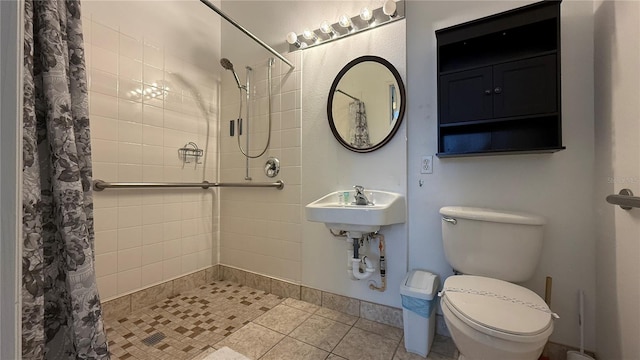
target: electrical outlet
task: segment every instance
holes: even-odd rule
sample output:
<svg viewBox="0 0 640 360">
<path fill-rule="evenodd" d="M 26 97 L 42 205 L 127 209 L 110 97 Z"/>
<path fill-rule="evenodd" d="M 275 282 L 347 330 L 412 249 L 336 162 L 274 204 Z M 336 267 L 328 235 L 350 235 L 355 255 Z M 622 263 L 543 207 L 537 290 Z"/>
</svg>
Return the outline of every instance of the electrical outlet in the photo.
<svg viewBox="0 0 640 360">
<path fill-rule="evenodd" d="M 423 174 L 432 174 L 433 172 L 433 157 L 434 156 L 431 155 L 427 156 L 422 156 L 421 161 L 420 173 Z"/>
</svg>

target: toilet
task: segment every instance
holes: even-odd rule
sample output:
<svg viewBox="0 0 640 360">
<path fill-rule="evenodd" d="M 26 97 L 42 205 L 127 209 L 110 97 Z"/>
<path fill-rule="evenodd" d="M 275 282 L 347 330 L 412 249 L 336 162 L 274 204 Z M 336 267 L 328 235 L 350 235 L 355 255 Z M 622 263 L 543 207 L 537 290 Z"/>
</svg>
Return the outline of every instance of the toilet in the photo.
<svg viewBox="0 0 640 360">
<path fill-rule="evenodd" d="M 514 283 L 522 282 L 531 278 L 537 266 L 542 249 L 544 218 L 532 214 L 468 207 L 449 206 L 439 209 L 442 216 L 442 237 L 446 259 L 458 275 L 451 276 L 444 282 L 441 297 L 441 306 L 446 324 L 460 353 L 459 360 L 536 360 L 542 352 L 545 344 L 553 331 L 553 314 L 542 298 L 532 291 Z"/>
</svg>

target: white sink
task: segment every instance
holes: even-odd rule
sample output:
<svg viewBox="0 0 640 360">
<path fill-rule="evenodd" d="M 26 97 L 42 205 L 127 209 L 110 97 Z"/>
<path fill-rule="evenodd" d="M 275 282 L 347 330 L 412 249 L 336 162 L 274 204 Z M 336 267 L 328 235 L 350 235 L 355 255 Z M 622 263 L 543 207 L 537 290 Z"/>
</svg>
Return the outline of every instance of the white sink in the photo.
<svg viewBox="0 0 640 360">
<path fill-rule="evenodd" d="M 306 219 L 310 221 L 319 222 L 323 222 L 329 229 L 351 232 L 366 233 L 378 231 L 382 226 L 406 222 L 406 212 L 405 197 L 401 194 L 391 192 L 366 190 L 365 193 L 373 205 L 358 205 L 352 204 L 354 197 L 354 191 L 338 191 L 330 193 L 323 197 L 305 206 Z M 349 192 L 349 202 L 346 204 L 339 203 L 339 195 Z"/>
</svg>

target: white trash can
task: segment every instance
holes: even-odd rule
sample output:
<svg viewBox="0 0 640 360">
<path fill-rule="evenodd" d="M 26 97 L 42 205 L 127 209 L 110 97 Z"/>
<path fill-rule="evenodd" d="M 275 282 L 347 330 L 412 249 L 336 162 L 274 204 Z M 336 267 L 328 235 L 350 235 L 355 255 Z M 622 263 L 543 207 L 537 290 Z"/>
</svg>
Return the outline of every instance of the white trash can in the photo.
<svg viewBox="0 0 640 360">
<path fill-rule="evenodd" d="M 439 280 L 438 276 L 427 271 L 417 269 L 410 271 L 405 277 L 400 288 L 401 298 L 402 296 L 405 347 L 407 351 L 413 353 L 426 357 L 430 350 L 434 338 L 435 328 L 435 310 L 437 302 L 436 294 L 439 286 Z"/>
</svg>

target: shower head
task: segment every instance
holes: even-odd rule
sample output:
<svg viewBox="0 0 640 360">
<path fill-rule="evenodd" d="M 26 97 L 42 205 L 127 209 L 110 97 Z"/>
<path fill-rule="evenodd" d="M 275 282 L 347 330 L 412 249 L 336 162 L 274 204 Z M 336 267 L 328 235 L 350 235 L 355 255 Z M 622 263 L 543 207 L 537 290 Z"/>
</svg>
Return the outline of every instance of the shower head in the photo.
<svg viewBox="0 0 640 360">
<path fill-rule="evenodd" d="M 228 70 L 234 71 L 234 67 L 230 60 L 226 58 L 222 58 L 220 61 L 221 66 L 225 69 Z"/>
<path fill-rule="evenodd" d="M 234 67 L 230 60 L 226 58 L 221 58 L 220 63 L 223 68 L 232 72 L 236 81 L 238 88 L 242 89 L 243 87 L 240 83 L 240 82 L 239 78 L 234 69 Z"/>
</svg>

